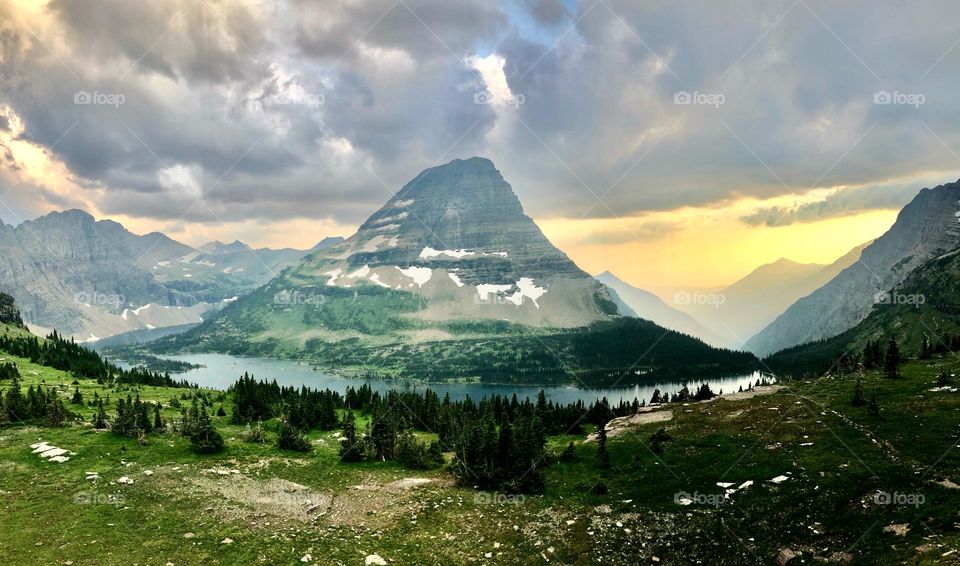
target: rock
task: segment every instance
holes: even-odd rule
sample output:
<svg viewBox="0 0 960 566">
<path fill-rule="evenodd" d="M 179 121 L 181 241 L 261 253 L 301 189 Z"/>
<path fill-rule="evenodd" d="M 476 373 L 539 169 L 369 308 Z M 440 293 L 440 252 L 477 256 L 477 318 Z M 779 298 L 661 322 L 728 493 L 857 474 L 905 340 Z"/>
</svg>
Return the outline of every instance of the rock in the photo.
<svg viewBox="0 0 960 566">
<path fill-rule="evenodd" d="M 892 533 L 898 536 L 904 536 L 910 529 L 909 524 L 905 523 L 900 524 L 892 524 L 884 527 L 883 532 Z"/>
<path fill-rule="evenodd" d="M 310 562 L 312 560 L 312 556 L 310 554 L 306 554 L 301 558 L 301 562 L 306 563 Z"/>
<path fill-rule="evenodd" d="M 228 538 L 224 538 L 221 542 L 222 545 L 226 545 L 233 544 L 234 540 L 232 538 L 226 537 Z"/>
<path fill-rule="evenodd" d="M 121 484 L 125 484 L 129 485 L 134 483 L 132 479 L 127 476 L 123 476 L 117 480 L 117 483 Z"/>
<path fill-rule="evenodd" d="M 795 560 L 799 558 L 798 554 L 792 550 L 788 548 L 782 548 L 777 557 L 777 562 L 778 566 L 786 566 L 789 564 L 796 564 Z"/>
<path fill-rule="evenodd" d="M 186 539 L 192 539 L 196 537 L 195 533 L 189 532 L 182 534 L 182 537 Z"/>
<path fill-rule="evenodd" d="M 387 566 L 387 561 L 383 558 L 377 554 L 371 554 L 366 557 L 365 562 L 365 566 Z"/>
<path fill-rule="evenodd" d="M 849 563 L 853 562 L 854 558 L 852 554 L 845 552 L 834 552 L 828 557 L 827 561 L 834 563 Z"/>
<path fill-rule="evenodd" d="M 147 476 L 152 476 L 154 472 L 151 470 L 146 470 L 142 473 Z"/>
</svg>

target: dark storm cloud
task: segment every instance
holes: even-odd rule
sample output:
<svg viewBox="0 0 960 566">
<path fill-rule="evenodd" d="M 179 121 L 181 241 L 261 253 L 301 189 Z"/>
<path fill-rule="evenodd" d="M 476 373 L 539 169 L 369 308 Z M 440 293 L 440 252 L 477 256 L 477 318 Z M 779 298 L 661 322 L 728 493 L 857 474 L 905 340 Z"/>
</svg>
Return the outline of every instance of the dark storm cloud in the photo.
<svg viewBox="0 0 960 566">
<path fill-rule="evenodd" d="M 101 191 L 103 212 L 166 219 L 333 217 L 341 222 L 359 222 L 421 169 L 459 156 L 490 155 L 534 216 L 611 217 L 720 202 L 745 196 L 766 198 L 834 185 L 865 185 L 960 167 L 951 149 L 960 143 L 960 107 L 953 103 L 960 61 L 953 21 L 960 11 L 956 3 L 935 1 L 916 4 L 777 0 L 744 2 L 736 11 L 720 3 L 527 0 L 405 0 L 248 3 L 237 1 L 165 3 L 55 0 L 41 22 L 11 5 L 0 5 L 0 107 L 8 105 L 25 126 L 21 138 L 52 149 L 81 184 Z M 748 223 L 803 221 L 894 205 L 904 199 L 904 187 L 889 186 L 876 192 L 844 191 L 822 204 L 756 213 Z M 523 104 L 475 104 L 474 95 L 490 87 L 468 61 L 491 54 L 503 58 L 506 83 Z M 876 104 L 874 96 L 884 91 L 896 96 L 923 94 L 923 104 Z M 123 104 L 74 104 L 77 93 L 123 96 Z M 724 99 L 718 104 L 675 104 L 679 92 Z"/>
</svg>

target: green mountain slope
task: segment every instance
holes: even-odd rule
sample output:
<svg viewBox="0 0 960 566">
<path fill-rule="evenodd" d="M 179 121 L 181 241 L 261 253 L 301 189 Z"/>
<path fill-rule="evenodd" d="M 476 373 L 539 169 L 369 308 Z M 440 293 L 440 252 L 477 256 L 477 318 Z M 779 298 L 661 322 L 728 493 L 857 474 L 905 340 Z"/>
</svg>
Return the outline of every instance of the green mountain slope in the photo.
<svg viewBox="0 0 960 566">
<path fill-rule="evenodd" d="M 875 304 L 870 314 L 855 327 L 835 337 L 786 349 L 773 355 L 765 361 L 776 370 L 788 370 L 792 368 L 819 371 L 829 368 L 841 354 L 859 355 L 868 342 L 886 343 L 890 338 L 895 338 L 906 356 L 922 356 L 925 340 L 931 349 L 948 350 L 954 348 L 956 337 L 960 335 L 960 248 L 933 259 L 915 270 L 898 286 L 889 292 L 878 293 L 875 297 Z"/>
</svg>

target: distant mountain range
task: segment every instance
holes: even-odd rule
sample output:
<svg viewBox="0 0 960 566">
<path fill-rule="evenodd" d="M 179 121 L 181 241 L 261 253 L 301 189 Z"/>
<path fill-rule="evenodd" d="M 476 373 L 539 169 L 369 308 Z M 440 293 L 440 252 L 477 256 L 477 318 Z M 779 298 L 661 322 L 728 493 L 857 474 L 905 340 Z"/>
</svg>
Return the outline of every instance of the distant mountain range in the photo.
<svg viewBox="0 0 960 566">
<path fill-rule="evenodd" d="M 612 294 L 553 245 L 525 213 L 513 190 L 488 159 L 470 158 L 427 169 L 414 178 L 363 223 L 355 234 L 339 244 L 312 253 L 264 286 L 232 303 L 197 328 L 157 342 L 158 350 L 210 350 L 244 354 L 284 355 L 311 359 L 336 368 L 366 368 L 395 375 L 441 379 L 474 378 L 503 381 L 570 380 L 588 373 L 592 381 L 628 373 L 630 378 L 658 371 L 718 371 L 722 366 L 743 368 L 756 362 L 751 355 L 716 350 L 695 339 L 662 328 L 650 322 L 623 318 Z"/>
<path fill-rule="evenodd" d="M 857 247 L 830 264 L 800 263 L 784 258 L 757 268 L 745 277 L 715 293 L 721 300 L 701 302 L 695 301 L 684 301 L 681 307 L 716 334 L 725 337 L 720 345 L 741 349 L 746 348 L 746 341 L 773 321 L 795 302 L 815 291 L 857 260 L 867 243 Z"/>
<path fill-rule="evenodd" d="M 843 270 L 827 283 L 809 295 L 797 301 L 773 322 L 748 341 L 748 348 L 759 355 L 765 355 L 800 344 L 829 338 L 845 332 L 865 319 L 883 295 L 898 288 L 915 269 L 956 249 L 960 244 L 960 181 L 923 190 L 899 213 L 895 223 L 885 234 L 863 249 L 859 260 Z"/>
<path fill-rule="evenodd" d="M 41 333 L 54 329 L 82 341 L 91 341 L 130 331 L 201 322 L 203 314 L 264 283 L 309 251 L 252 249 L 241 243 L 223 244 L 216 242 L 195 249 L 159 233 L 136 235 L 111 220 L 96 221 L 90 214 L 77 210 L 53 213 L 15 226 L 0 223 L 0 289 L 15 297 L 29 326 Z"/>
<path fill-rule="evenodd" d="M 655 294 L 633 286 L 623 281 L 607 270 L 595 278 L 615 292 L 614 300 L 622 301 L 624 314 L 649 320 L 661 326 L 698 338 L 711 345 L 718 347 L 724 347 L 731 343 L 729 339 L 711 331 L 689 314 L 670 306 Z"/>
</svg>

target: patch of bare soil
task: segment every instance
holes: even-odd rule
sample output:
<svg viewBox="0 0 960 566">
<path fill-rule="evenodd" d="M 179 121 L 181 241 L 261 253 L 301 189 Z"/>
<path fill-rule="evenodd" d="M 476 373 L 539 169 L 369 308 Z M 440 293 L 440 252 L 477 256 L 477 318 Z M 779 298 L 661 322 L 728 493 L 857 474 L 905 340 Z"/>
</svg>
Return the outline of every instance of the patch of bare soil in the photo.
<svg viewBox="0 0 960 566">
<path fill-rule="evenodd" d="M 261 480 L 234 473 L 229 475 L 209 474 L 190 478 L 190 483 L 204 493 L 218 495 L 222 498 L 212 509 L 225 518 L 246 520 L 271 518 L 275 520 L 336 525 L 353 525 L 371 527 L 388 524 L 403 516 L 412 517 L 426 506 L 426 498 L 417 493 L 423 485 L 438 484 L 440 480 L 416 477 L 404 478 L 383 484 L 372 481 L 348 488 L 346 492 L 319 491 L 307 486 L 279 478 Z"/>
<path fill-rule="evenodd" d="M 641 411 L 633 415 L 611 419 L 607 424 L 606 428 L 608 437 L 614 437 L 624 432 L 630 428 L 649 423 L 664 422 L 671 420 L 673 416 L 672 410 L 657 410 L 645 411 Z M 584 442 L 593 442 L 597 441 L 597 433 L 590 433 Z"/>
<path fill-rule="evenodd" d="M 761 395 L 766 395 L 774 393 L 785 388 L 783 385 L 769 385 L 765 386 L 757 386 L 749 390 L 727 394 L 713 398 L 709 402 L 719 400 L 734 401 L 748 399 Z"/>
</svg>

